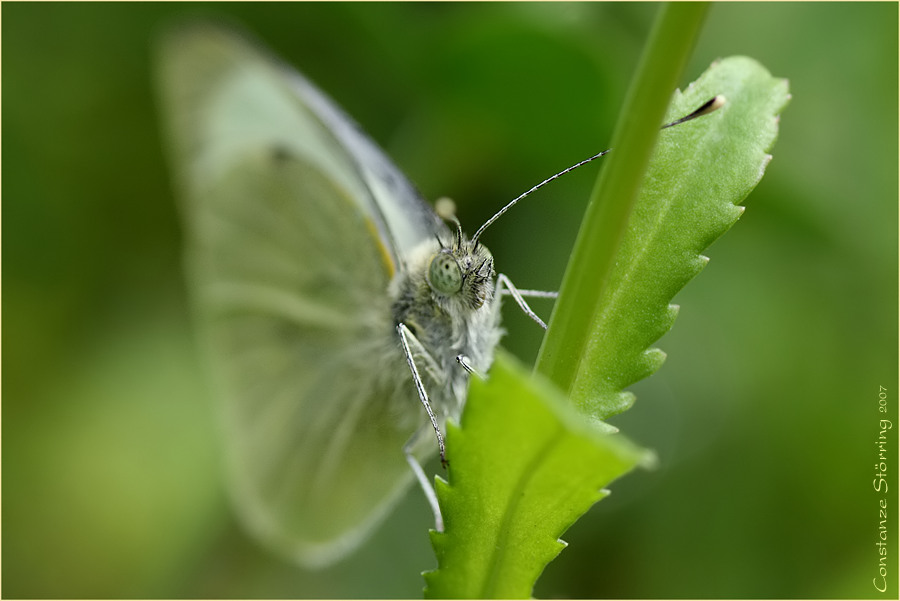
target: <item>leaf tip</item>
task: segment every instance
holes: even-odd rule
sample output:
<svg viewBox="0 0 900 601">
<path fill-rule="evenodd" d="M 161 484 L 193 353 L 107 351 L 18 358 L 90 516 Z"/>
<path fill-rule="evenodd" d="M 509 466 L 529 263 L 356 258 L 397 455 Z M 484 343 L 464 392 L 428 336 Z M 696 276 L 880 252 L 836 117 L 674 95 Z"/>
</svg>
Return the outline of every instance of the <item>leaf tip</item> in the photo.
<svg viewBox="0 0 900 601">
<path fill-rule="evenodd" d="M 764 155 L 764 156 L 760 164 L 759 170 L 757 176 L 757 181 L 761 180 L 764 174 L 766 169 L 771 161 L 774 155 L 768 153 Z"/>
<path fill-rule="evenodd" d="M 642 468 L 648 470 L 655 470 L 659 465 L 659 458 L 656 452 L 651 449 L 643 449 L 642 455 L 637 464 Z"/>
</svg>

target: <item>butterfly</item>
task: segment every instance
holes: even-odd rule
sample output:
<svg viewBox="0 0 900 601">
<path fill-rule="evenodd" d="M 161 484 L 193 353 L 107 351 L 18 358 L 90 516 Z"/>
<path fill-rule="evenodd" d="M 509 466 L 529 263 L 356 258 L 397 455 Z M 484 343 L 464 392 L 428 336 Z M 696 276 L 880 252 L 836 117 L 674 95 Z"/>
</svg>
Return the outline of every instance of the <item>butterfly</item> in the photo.
<svg viewBox="0 0 900 601">
<path fill-rule="evenodd" d="M 350 118 L 308 80 L 242 34 L 199 23 L 172 31 L 159 46 L 159 85 L 185 227 L 186 272 L 200 338 L 220 409 L 230 491 L 242 522 L 265 544 L 304 566 L 319 567 L 338 560 L 357 547 L 382 520 L 416 476 L 426 494 L 441 530 L 439 506 L 420 463 L 437 452 L 446 460 L 442 431 L 445 419 L 460 417 L 471 373 L 487 374 L 500 336 L 500 299 L 507 294 L 539 325 L 546 327 L 524 299 L 556 294 L 518 289 L 495 268 L 492 255 L 480 241 L 481 233 L 518 200 L 557 177 L 608 152 L 598 154 L 555 175 L 510 202 L 468 238 L 445 202 L 429 208 L 406 178 Z M 670 126 L 714 110 L 722 103 L 719 96 Z"/>
<path fill-rule="evenodd" d="M 487 373 L 500 335 L 500 292 L 508 292 L 543 326 L 508 279 L 495 272 L 493 257 L 477 236 L 466 238 L 450 210 L 441 217 L 425 203 L 405 177 L 351 119 L 309 81 L 242 36 L 213 26 L 195 25 L 172 32 L 160 47 L 160 86 L 186 229 L 186 262 L 191 296 L 221 410 L 231 491 L 243 521 L 259 538 L 301 564 L 316 566 L 336 560 L 358 545 L 389 511 L 415 475 L 426 480 L 419 464 L 435 452 L 433 429 L 443 461 L 443 420 L 460 416 L 470 372 Z"/>
</svg>

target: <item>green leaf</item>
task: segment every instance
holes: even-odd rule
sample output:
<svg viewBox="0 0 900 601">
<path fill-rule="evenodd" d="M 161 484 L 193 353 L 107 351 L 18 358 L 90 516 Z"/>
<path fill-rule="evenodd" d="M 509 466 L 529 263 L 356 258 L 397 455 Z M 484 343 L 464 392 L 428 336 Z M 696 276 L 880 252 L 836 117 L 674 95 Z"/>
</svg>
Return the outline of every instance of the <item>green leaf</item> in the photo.
<svg viewBox="0 0 900 601">
<path fill-rule="evenodd" d="M 527 598 L 543 568 L 566 546 L 558 537 L 581 515 L 607 493 L 600 489 L 638 464 L 652 462 L 652 454 L 633 445 L 611 427 L 580 415 L 554 386 L 542 378 L 534 378 L 509 355 L 500 352 L 487 382 L 474 378 L 460 427 L 447 423 L 448 481 L 436 478 L 436 486 L 445 522 L 445 533 L 431 532 L 439 569 L 425 574 L 427 598 Z"/>
<path fill-rule="evenodd" d="M 580 306 L 566 305 L 567 310 L 579 312 L 590 326 L 579 331 L 568 328 L 554 328 L 555 314 L 544 343 L 545 349 L 577 347 L 583 349 L 579 356 L 540 355 L 539 370 L 557 374 L 555 380 L 584 411 L 602 420 L 629 408 L 634 396 L 623 388 L 653 373 L 664 361 L 665 353 L 650 346 L 672 326 L 678 310 L 669 301 L 709 260 L 700 253 L 735 223 L 744 209 L 738 205 L 758 183 L 771 156 L 767 154 L 777 135 L 778 114 L 788 102 L 787 81 L 773 77 L 759 63 L 747 57 L 731 57 L 715 63 L 683 93 L 677 92 L 666 114 L 666 122 L 687 114 L 717 94 L 726 96 L 726 106 L 711 114 L 663 131 L 613 261 L 606 256 L 591 253 L 590 243 L 580 236 L 574 254 L 586 254 L 576 262 L 573 257 L 567 279 L 597 278 L 597 271 L 609 264 L 604 282 L 595 299 Z M 557 311 L 563 311 L 564 284 Z M 546 365 L 554 360 L 558 363 L 551 369 Z"/>
</svg>

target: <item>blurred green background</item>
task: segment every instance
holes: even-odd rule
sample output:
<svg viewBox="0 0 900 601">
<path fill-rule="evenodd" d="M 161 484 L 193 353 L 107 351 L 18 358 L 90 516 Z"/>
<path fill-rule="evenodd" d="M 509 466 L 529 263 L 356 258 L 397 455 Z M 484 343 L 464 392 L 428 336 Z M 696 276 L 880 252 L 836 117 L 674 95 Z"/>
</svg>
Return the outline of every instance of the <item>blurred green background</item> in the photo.
<svg viewBox="0 0 900 601">
<path fill-rule="evenodd" d="M 302 571 L 260 550 L 235 524 L 223 492 L 211 400 L 198 370 L 182 279 L 179 225 L 162 149 L 152 87 L 152 42 L 164 25 L 186 16 L 216 15 L 244 25 L 324 88 L 381 143 L 427 198 L 450 195 L 470 233 L 502 204 L 550 174 L 604 149 L 657 6 L 653 4 L 132 4 L 6 3 L 2 11 L 3 222 L 2 593 L 8 597 L 420 597 L 422 572 L 436 565 L 426 534 L 431 517 L 419 490 L 413 490 L 365 548 L 324 573 Z M 571 545 L 543 574 L 536 597 L 714 597 L 897 598 L 896 428 L 890 432 L 888 592 L 873 589 L 877 568 L 878 494 L 873 490 L 878 386 L 887 387 L 892 420 L 897 412 L 898 5 L 894 3 L 714 4 L 683 83 L 696 78 L 716 57 L 747 53 L 790 82 L 792 96 L 766 177 L 748 201 L 743 219 L 708 251 L 712 263 L 676 299 L 683 308 L 672 332 L 659 342 L 670 358 L 660 372 L 635 387 L 637 405 L 614 421 L 627 435 L 659 452 L 659 470 L 631 474 L 565 536 Z M 484 236 L 501 269 L 523 288 L 557 288 L 598 165 L 560 179 L 519 206 Z M 513 307 L 506 308 L 507 347 L 530 362 L 542 333 Z"/>
</svg>

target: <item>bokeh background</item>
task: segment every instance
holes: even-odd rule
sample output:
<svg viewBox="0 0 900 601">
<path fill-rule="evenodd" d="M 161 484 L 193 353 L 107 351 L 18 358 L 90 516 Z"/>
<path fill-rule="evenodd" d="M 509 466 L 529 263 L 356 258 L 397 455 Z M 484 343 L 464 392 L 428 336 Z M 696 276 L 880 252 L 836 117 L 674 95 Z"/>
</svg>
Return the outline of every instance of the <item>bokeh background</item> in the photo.
<svg viewBox="0 0 900 601">
<path fill-rule="evenodd" d="M 367 597 L 420 597 L 422 572 L 436 566 L 426 533 L 431 517 L 419 490 L 413 490 L 368 544 L 345 562 L 323 572 L 305 572 L 265 553 L 237 527 L 223 492 L 212 404 L 198 366 L 181 272 L 180 228 L 160 138 L 152 81 L 152 43 L 168 22 L 209 14 L 244 25 L 324 88 L 379 141 L 428 198 L 450 195 L 470 233 L 501 205 L 540 180 L 605 147 L 657 6 L 649 3 L 353 4 L 132 4 L 6 3 L 2 11 L 3 221 L 2 592 L 5 597 Z M 872 587 L 877 568 L 878 493 L 873 490 L 880 385 L 896 425 L 898 372 L 898 7 L 896 3 L 714 4 L 683 83 L 691 81 L 719 56 L 749 54 L 789 81 L 793 93 L 767 175 L 749 200 L 742 220 L 708 251 L 711 265 L 676 298 L 683 309 L 673 330 L 658 343 L 670 356 L 660 373 L 634 387 L 638 403 L 613 421 L 629 436 L 659 453 L 660 468 L 628 475 L 564 537 L 571 545 L 544 573 L 534 594 L 539 597 L 897 598 L 897 427 L 890 432 L 889 589 L 883 595 Z M 599 164 L 557 181 L 515 209 L 484 236 L 500 268 L 522 287 L 557 288 Z M 513 307 L 505 311 L 506 347 L 530 362 L 542 333 Z"/>
</svg>

